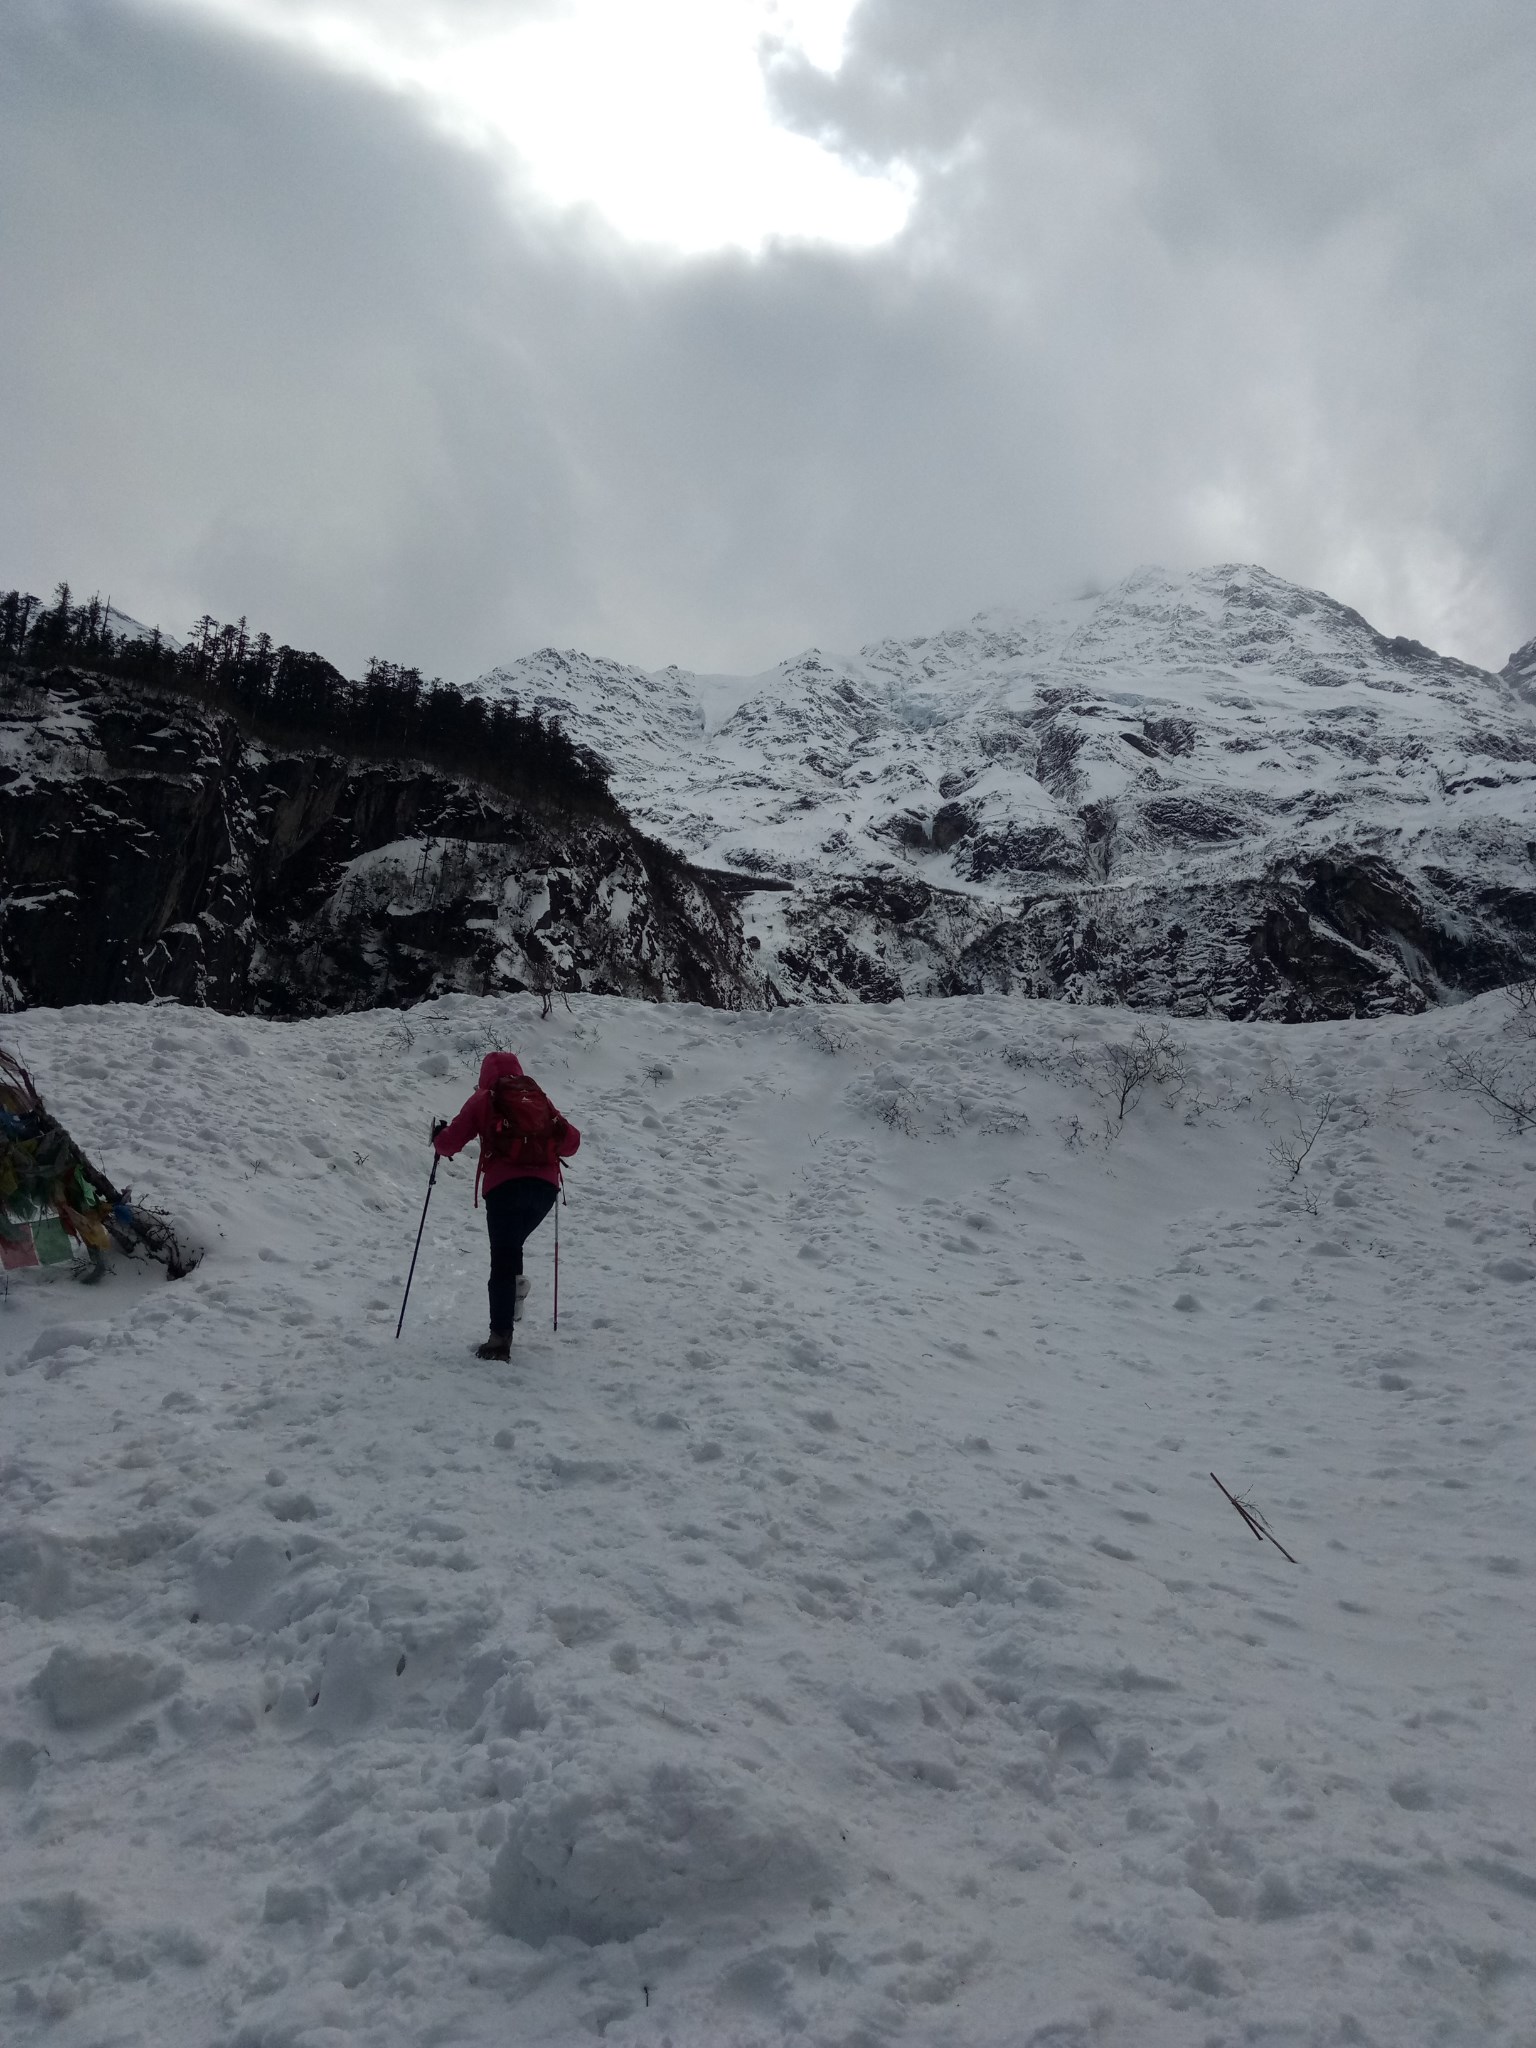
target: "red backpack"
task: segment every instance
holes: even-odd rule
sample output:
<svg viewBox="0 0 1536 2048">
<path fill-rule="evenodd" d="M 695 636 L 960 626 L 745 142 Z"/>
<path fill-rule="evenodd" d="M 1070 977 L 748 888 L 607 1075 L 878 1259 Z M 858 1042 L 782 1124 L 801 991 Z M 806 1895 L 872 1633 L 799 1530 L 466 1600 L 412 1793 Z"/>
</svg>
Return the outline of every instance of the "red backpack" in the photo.
<svg viewBox="0 0 1536 2048">
<path fill-rule="evenodd" d="M 481 1137 L 477 1184 L 491 1163 L 509 1161 L 523 1172 L 542 1172 L 560 1165 L 558 1141 L 565 1122 L 538 1084 L 526 1075 L 500 1077 L 491 1093 L 490 1113 Z"/>
</svg>

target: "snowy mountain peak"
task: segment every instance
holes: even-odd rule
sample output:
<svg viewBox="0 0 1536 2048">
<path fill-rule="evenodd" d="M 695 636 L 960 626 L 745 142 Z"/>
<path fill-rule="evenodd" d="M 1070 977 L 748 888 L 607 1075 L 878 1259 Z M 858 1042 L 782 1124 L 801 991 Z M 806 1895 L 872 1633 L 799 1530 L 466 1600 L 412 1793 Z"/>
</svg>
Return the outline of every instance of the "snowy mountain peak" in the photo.
<svg viewBox="0 0 1536 2048">
<path fill-rule="evenodd" d="M 1501 674 L 1504 680 L 1512 685 L 1523 695 L 1536 692 L 1536 637 L 1532 637 L 1511 655 Z"/>
<path fill-rule="evenodd" d="M 158 633 L 161 644 L 173 650 L 179 649 L 183 643 L 176 637 L 157 628 L 147 627 L 140 621 L 124 613 L 109 603 L 105 609 L 105 626 L 112 633 L 122 638 L 138 641 L 149 641 Z"/>
<path fill-rule="evenodd" d="M 996 664 L 1051 668 L 1082 679 L 1117 672 L 1140 678 L 1161 671 L 1242 671 L 1261 665 L 1316 687 L 1337 687 L 1356 679 L 1382 686 L 1382 664 L 1423 671 L 1443 668 L 1462 678 L 1483 674 L 1407 639 L 1390 639 L 1374 630 L 1359 613 L 1320 592 L 1302 589 L 1255 565 L 1221 564 L 1176 577 L 1157 567 L 1141 568 L 1108 591 L 1091 593 L 1030 616 L 1002 607 L 982 611 L 968 625 L 910 641 L 882 641 L 862 650 L 865 661 L 891 671 L 937 676 Z"/>
<path fill-rule="evenodd" d="M 1041 861 L 1018 834 L 1042 831 L 1076 842 L 1084 804 L 1116 805 L 1127 851 L 1132 809 L 1179 784 L 1248 808 L 1254 822 L 1291 819 L 1348 784 L 1352 799 L 1401 808 L 1405 766 L 1416 807 L 1428 794 L 1427 750 L 1478 754 L 1488 721 L 1517 717 L 1518 731 L 1493 742 L 1495 759 L 1523 751 L 1530 724 L 1503 679 L 1374 630 L 1355 610 L 1248 565 L 1221 565 L 1178 577 L 1143 568 L 1110 590 L 1027 617 L 999 607 L 934 635 L 872 643 L 850 658 L 810 649 L 757 678 L 699 678 L 675 667 L 652 673 L 584 655 L 541 653 L 482 678 L 478 688 L 526 697 L 608 760 L 619 796 L 641 822 L 691 855 L 748 873 L 840 874 L 919 861 L 928 877 L 962 889 L 1022 888 L 1036 872 L 1062 873 L 1061 847 Z M 969 829 L 937 845 L 931 819 L 963 790 L 971 799 Z M 1201 838 L 1243 836 L 1225 828 Z"/>
<path fill-rule="evenodd" d="M 616 792 L 639 824 L 701 864 L 799 890 L 798 902 L 750 906 L 765 964 L 779 989 L 902 993 L 971 983 L 964 956 L 1062 891 L 1151 891 L 1184 907 L 1170 916 L 1171 946 L 1189 929 L 1188 896 L 1345 855 L 1407 857 L 1444 875 L 1476 855 L 1480 884 L 1527 888 L 1526 840 L 1536 834 L 1536 734 L 1518 674 L 1495 675 L 1376 629 L 1353 608 L 1248 564 L 1219 564 L 1183 575 L 1144 567 L 1114 586 L 1029 614 L 998 606 L 934 634 L 877 640 L 848 656 L 811 648 L 755 678 L 698 677 L 673 666 L 654 673 L 573 653 L 535 655 L 483 678 L 477 688 L 518 693 L 607 760 Z M 838 925 L 831 978 L 805 963 L 827 959 L 828 897 L 853 890 L 875 891 L 900 933 Z M 1434 992 L 1439 974 L 1395 950 L 1384 971 Z M 945 938 L 924 927 L 937 891 L 947 903 Z"/>
</svg>

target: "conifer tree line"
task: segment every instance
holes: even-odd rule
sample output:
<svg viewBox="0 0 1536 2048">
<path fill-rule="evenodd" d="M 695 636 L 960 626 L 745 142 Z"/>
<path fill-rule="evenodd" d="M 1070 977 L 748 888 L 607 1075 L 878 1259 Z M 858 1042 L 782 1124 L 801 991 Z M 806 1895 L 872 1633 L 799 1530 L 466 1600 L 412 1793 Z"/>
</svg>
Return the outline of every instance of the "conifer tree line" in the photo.
<svg viewBox="0 0 1536 2048">
<path fill-rule="evenodd" d="M 245 617 L 231 625 L 204 614 L 183 646 L 172 646 L 157 629 L 146 635 L 118 633 L 111 626 L 111 609 L 97 597 L 76 605 L 69 585 L 61 582 L 50 605 L 16 589 L 0 592 L 0 667 L 40 670 L 66 666 L 172 690 L 241 717 L 259 735 L 312 735 L 334 748 L 424 757 L 480 780 L 514 784 L 611 805 L 606 770 L 595 754 L 573 742 L 558 723 L 521 710 L 515 698 L 493 703 L 436 679 L 425 681 L 418 669 L 373 657 L 361 681 L 351 681 L 320 654 L 274 644 L 267 632 L 250 633 Z"/>
</svg>

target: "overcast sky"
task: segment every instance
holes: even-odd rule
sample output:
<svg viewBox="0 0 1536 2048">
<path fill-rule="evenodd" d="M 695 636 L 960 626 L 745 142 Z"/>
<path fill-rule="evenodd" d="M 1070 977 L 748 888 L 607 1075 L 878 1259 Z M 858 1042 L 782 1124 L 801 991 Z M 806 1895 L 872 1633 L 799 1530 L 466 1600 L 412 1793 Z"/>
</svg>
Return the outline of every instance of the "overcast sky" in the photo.
<svg viewBox="0 0 1536 2048">
<path fill-rule="evenodd" d="M 0 0 L 0 582 L 46 591 L 62 575 L 176 631 L 204 610 L 250 619 L 355 671 L 374 652 L 460 678 L 546 643 L 701 669 L 755 670 L 798 650 L 943 627 L 992 602 L 1028 606 L 1151 563 L 1251 560 L 1356 604 L 1380 626 L 1494 666 L 1536 629 L 1536 9 L 1524 0 L 457 0 Z"/>
</svg>

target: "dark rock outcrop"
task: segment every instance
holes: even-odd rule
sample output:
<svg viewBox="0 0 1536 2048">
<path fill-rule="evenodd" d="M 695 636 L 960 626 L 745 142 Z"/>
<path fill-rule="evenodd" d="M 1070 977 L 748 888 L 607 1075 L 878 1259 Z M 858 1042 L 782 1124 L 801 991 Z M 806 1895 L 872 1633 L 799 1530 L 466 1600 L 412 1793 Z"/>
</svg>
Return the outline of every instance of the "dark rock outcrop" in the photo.
<svg viewBox="0 0 1536 2048">
<path fill-rule="evenodd" d="M 1469 885 L 1449 871 L 1408 877 L 1386 859 L 1342 845 L 1331 854 L 1276 866 L 1257 876 L 1091 888 L 1078 884 L 1018 904 L 1005 919 L 975 897 L 903 877 L 865 880 L 753 902 L 757 921 L 772 920 L 771 972 L 787 965 L 793 979 L 784 995 L 837 1000 L 894 1000 L 920 972 L 939 996 L 1000 991 L 1080 1003 L 1292 1022 L 1421 1010 L 1464 991 L 1501 985 L 1523 974 L 1536 948 L 1536 889 Z"/>
<path fill-rule="evenodd" d="M 0 1007 L 169 998 L 232 1010 L 297 1015 L 419 1000 L 449 990 L 576 989 L 740 1007 L 765 1000 L 742 935 L 735 892 L 635 830 L 617 804 L 530 791 L 519 797 L 420 765 L 253 739 L 232 717 L 158 690 L 66 670 L 0 677 Z"/>
<path fill-rule="evenodd" d="M 1332 854 L 1276 866 L 1256 877 L 1213 880 L 1209 886 L 1083 891 L 1040 899 L 1007 924 L 988 923 L 957 955 L 947 992 L 1008 988 L 1031 995 L 1172 1011 L 1292 1022 L 1396 1012 L 1416 1013 L 1457 993 L 1501 985 L 1523 974 L 1536 947 L 1536 888 L 1478 887 L 1448 873 L 1409 877 L 1385 859 L 1343 845 Z"/>
</svg>

